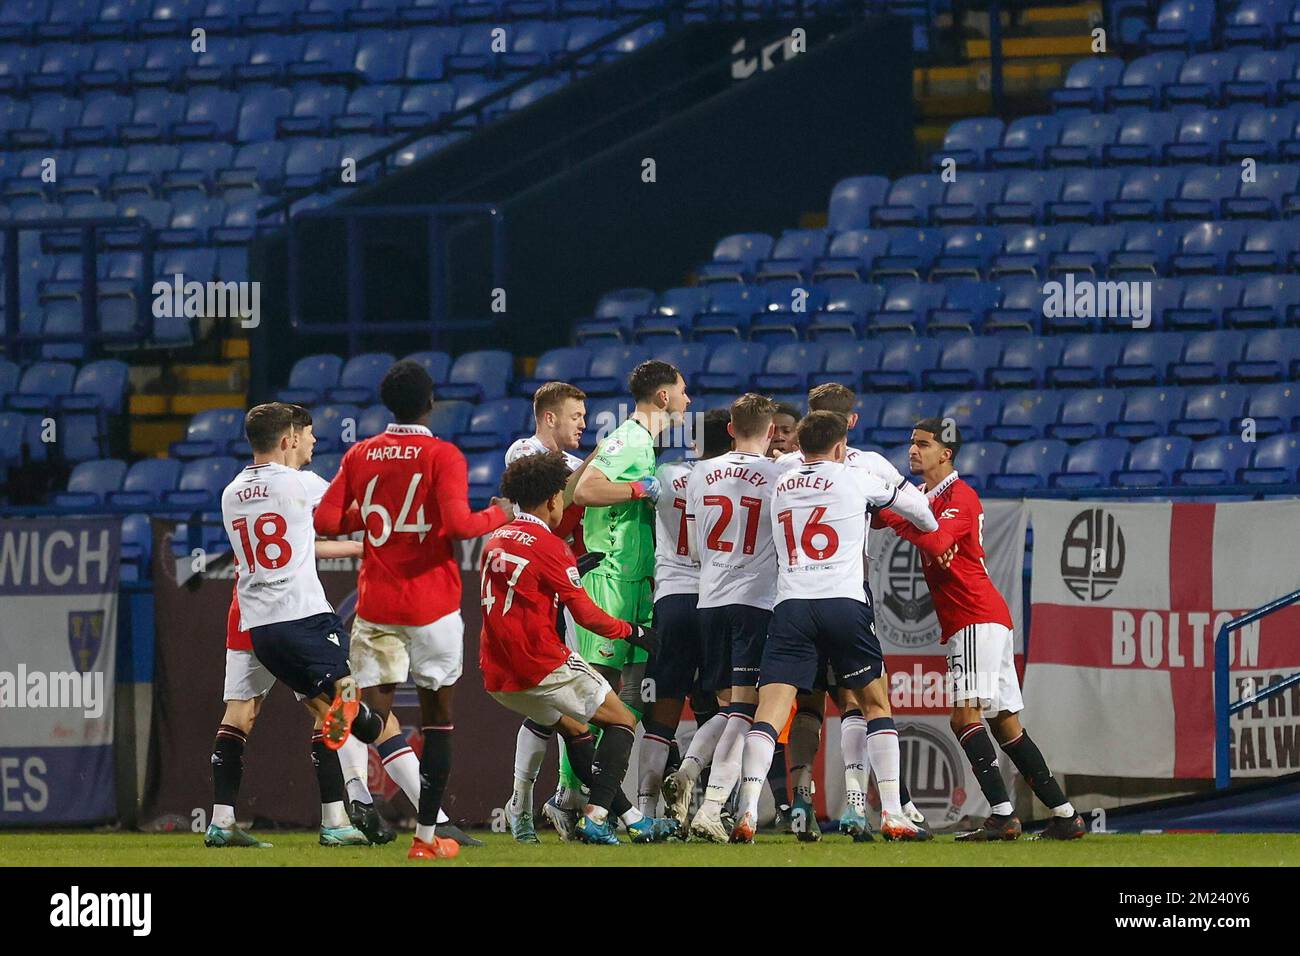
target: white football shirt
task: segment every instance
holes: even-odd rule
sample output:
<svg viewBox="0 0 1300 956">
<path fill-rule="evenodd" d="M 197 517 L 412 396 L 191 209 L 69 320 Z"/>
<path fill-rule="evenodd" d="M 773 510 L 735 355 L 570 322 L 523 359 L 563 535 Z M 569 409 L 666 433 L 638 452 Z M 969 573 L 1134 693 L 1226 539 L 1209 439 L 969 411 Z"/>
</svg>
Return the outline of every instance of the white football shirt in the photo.
<svg viewBox="0 0 1300 956">
<path fill-rule="evenodd" d="M 534 435 L 516 440 L 508 449 L 505 455 L 505 462 L 507 466 L 523 456 L 546 453 L 551 450 L 535 435 Z M 571 472 L 576 470 L 582 465 L 583 459 L 573 455 L 566 451 L 561 451 Z"/>
<path fill-rule="evenodd" d="M 777 479 L 787 468 L 764 456 L 736 451 L 695 463 L 687 487 L 688 514 L 701 564 L 698 608 L 708 608 L 739 604 L 770 610 L 774 604 L 776 565 L 771 531 L 770 504 Z"/>
<path fill-rule="evenodd" d="M 333 611 L 316 571 L 313 512 L 328 484 L 318 476 L 273 463 L 248 466 L 222 491 L 222 521 L 234 552 L 237 568 L 237 595 L 242 629 L 304 618 Z"/>
<path fill-rule="evenodd" d="M 876 476 L 890 486 L 895 487 L 905 483 L 905 479 L 894 465 L 882 455 L 876 452 L 857 449 L 848 446 L 846 450 L 845 464 L 862 472 Z M 804 462 L 802 452 L 797 450 L 780 456 L 777 461 L 791 467 Z M 869 522 L 863 544 L 864 557 L 868 556 L 870 527 Z"/>
<path fill-rule="evenodd" d="M 674 461 L 658 465 L 656 475 L 662 487 L 655 508 L 655 554 L 654 599 L 679 594 L 697 594 L 699 590 L 700 564 L 690 556 L 687 515 L 687 488 L 690 475 L 697 461 Z"/>
<path fill-rule="evenodd" d="M 907 483 L 896 486 L 863 469 L 832 461 L 815 461 L 784 470 L 776 484 L 771 509 L 778 568 L 776 603 L 790 599 L 816 599 L 847 598 L 864 602 L 863 577 L 863 556 L 870 508 L 892 507 L 923 531 L 936 530 L 938 526 L 923 496 Z"/>
</svg>

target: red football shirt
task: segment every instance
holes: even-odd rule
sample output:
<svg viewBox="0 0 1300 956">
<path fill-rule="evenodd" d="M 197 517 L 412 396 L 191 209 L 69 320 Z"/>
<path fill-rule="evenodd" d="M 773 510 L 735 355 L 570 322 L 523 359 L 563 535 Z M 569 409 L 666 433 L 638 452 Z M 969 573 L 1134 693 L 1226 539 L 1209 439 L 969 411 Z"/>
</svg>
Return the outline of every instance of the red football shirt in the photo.
<svg viewBox="0 0 1300 956">
<path fill-rule="evenodd" d="M 511 523 L 491 533 L 484 544 L 481 571 L 482 630 L 480 637 L 480 666 L 487 691 L 518 691 L 532 688 L 568 659 L 570 652 L 556 632 L 556 604 L 564 603 L 580 626 L 609 639 L 627 638 L 631 625 L 605 614 L 585 593 L 570 549 L 543 521 L 529 514 L 521 514 Z"/>
<path fill-rule="evenodd" d="M 226 647 L 231 650 L 252 651 L 251 634 L 248 630 L 240 630 L 240 612 L 237 599 L 237 585 L 232 591 L 231 603 L 228 613 Z"/>
<path fill-rule="evenodd" d="M 948 568 L 943 568 L 933 561 L 923 561 L 923 569 L 942 632 L 942 644 L 963 627 L 975 624 L 996 623 L 1012 628 L 1012 621 L 1006 602 L 989 577 L 985 564 L 982 542 L 984 514 L 977 492 L 953 472 L 926 495 L 939 526 L 937 531 L 923 534 L 909 522 L 888 510 L 879 512 L 873 522 L 874 527 L 890 527 L 931 558 L 941 555 L 956 543 L 959 550 Z"/>
<path fill-rule="evenodd" d="M 467 467 L 463 454 L 453 445 L 435 437 L 425 426 L 390 424 L 385 432 L 359 442 L 344 455 L 339 470 L 315 512 L 315 528 L 319 535 L 334 536 L 365 528 L 363 558 L 358 583 L 357 616 L 374 623 L 414 626 L 426 625 L 461 608 L 461 578 L 455 540 L 480 536 L 504 524 L 507 516 L 495 505 L 476 513 L 469 509 Z M 359 512 L 348 513 L 354 502 L 360 505 Z"/>
</svg>

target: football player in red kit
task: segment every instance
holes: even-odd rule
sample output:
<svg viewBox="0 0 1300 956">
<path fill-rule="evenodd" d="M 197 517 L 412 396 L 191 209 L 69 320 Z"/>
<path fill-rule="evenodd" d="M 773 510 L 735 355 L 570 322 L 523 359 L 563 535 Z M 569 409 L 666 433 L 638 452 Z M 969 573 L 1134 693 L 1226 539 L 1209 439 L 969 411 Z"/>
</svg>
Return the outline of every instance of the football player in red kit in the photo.
<svg viewBox="0 0 1300 956">
<path fill-rule="evenodd" d="M 481 577 L 482 630 L 480 640 L 480 665 L 486 690 L 502 704 L 540 726 L 559 731 L 576 774 L 590 790 L 590 798 L 576 827 L 576 836 L 586 843 L 617 844 L 616 823 L 623 822 L 635 842 L 655 842 L 676 831 L 676 821 L 645 817 L 629 803 L 621 788 L 633 743 L 636 718 L 597 671 L 563 643 L 556 630 L 556 604 L 565 605 L 579 625 L 609 640 L 624 640 L 653 654 L 657 643 L 653 630 L 606 615 L 585 593 L 571 550 L 554 531 L 564 518 L 564 489 L 571 471 L 562 454 L 551 452 L 520 457 L 505 469 L 501 485 L 502 494 L 521 510 L 513 521 L 491 533 L 484 544 Z M 598 745 L 588 727 L 589 722 L 603 730 Z"/>
<path fill-rule="evenodd" d="M 1014 660 L 1012 621 L 1006 602 L 991 581 L 984 563 L 983 536 L 984 515 L 977 492 L 957 474 L 953 463 L 962 443 L 959 429 L 951 419 L 928 418 L 915 424 L 909 454 L 910 471 L 923 477 L 923 488 L 940 529 L 925 534 L 889 510 L 879 512 L 873 524 L 891 528 L 923 553 L 923 570 L 941 628 L 942 642 L 949 645 L 948 668 L 955 695 L 951 723 L 992 811 L 982 827 L 956 838 L 969 841 L 1014 840 L 1020 835 L 1021 825 L 1013 810 L 992 742 L 983 724 L 986 718 L 1000 746 L 1053 815 L 1041 836 L 1051 839 L 1082 838 L 1086 828 L 1017 717 L 1023 706 Z M 934 559 L 954 551 L 946 567 Z"/>
</svg>

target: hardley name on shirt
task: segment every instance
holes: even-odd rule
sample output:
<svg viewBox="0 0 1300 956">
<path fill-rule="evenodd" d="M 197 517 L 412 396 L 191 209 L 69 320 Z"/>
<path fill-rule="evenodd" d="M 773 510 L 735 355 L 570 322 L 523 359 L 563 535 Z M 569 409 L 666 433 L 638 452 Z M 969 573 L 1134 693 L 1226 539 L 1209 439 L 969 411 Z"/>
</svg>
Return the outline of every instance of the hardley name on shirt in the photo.
<svg viewBox="0 0 1300 956">
<path fill-rule="evenodd" d="M 795 474 L 786 477 L 780 481 L 777 487 L 777 492 L 784 492 L 792 490 L 807 488 L 828 491 L 833 487 L 834 482 L 821 476 Z"/>
<path fill-rule="evenodd" d="M 403 460 L 417 458 L 424 449 L 418 445 L 387 445 L 368 448 L 365 457 L 370 461 L 399 459 Z"/>
<path fill-rule="evenodd" d="M 743 466 L 728 466 L 715 468 L 705 476 L 706 484 L 711 485 L 718 481 L 726 479 L 736 479 L 748 483 L 757 487 L 761 487 L 767 484 L 767 480 L 763 475 Z"/>
</svg>

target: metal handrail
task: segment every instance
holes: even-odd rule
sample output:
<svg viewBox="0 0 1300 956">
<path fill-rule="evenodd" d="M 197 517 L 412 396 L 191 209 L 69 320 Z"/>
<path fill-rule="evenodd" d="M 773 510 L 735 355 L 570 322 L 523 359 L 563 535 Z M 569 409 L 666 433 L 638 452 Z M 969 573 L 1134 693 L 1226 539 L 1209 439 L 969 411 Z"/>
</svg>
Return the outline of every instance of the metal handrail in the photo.
<svg viewBox="0 0 1300 956">
<path fill-rule="evenodd" d="M 1231 782 L 1231 768 L 1229 758 L 1230 732 L 1229 717 L 1300 682 L 1300 672 L 1230 706 L 1229 683 L 1229 655 L 1228 638 L 1229 634 L 1289 605 L 1300 601 L 1300 589 L 1227 622 L 1219 629 L 1215 642 L 1214 700 L 1216 728 L 1215 751 L 1215 775 L 1216 789 L 1222 790 L 1228 788 Z"/>
</svg>

